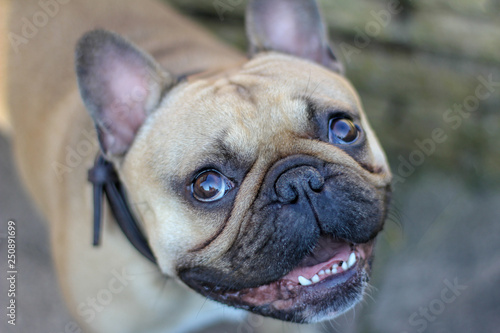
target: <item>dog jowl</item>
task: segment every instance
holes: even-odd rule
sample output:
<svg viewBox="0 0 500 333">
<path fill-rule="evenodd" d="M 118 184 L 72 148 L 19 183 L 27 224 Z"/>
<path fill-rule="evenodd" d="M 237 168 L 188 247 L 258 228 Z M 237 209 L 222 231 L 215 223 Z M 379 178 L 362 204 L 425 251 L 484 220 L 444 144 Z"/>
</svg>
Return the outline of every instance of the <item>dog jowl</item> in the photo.
<svg viewBox="0 0 500 333">
<path fill-rule="evenodd" d="M 315 1 L 256 0 L 249 2 L 247 13 L 247 33 L 250 45 L 250 60 L 191 75 L 187 79 L 177 80 L 148 55 L 117 35 L 101 30 L 88 33 L 80 40 L 77 51 L 77 71 L 82 97 L 95 123 L 103 153 L 115 166 L 131 200 L 135 202 L 148 202 L 153 212 L 141 222 L 160 269 L 165 276 L 179 279 L 196 291 L 217 301 L 267 316 L 294 322 L 313 322 L 332 318 L 352 307 L 361 299 L 370 274 L 375 237 L 382 230 L 389 199 L 390 172 L 383 152 L 364 114 L 356 92 L 342 74 L 342 68 L 329 46 L 327 35 Z M 133 94 L 140 91 L 140 98 L 125 98 L 125 106 L 115 102 Z"/>
</svg>

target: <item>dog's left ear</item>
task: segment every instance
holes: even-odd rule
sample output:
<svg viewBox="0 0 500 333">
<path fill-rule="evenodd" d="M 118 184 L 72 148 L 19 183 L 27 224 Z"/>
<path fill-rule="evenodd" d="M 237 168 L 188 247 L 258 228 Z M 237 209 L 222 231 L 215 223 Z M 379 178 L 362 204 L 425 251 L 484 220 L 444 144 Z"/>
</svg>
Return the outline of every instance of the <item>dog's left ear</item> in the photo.
<svg viewBox="0 0 500 333">
<path fill-rule="evenodd" d="M 339 73 L 343 73 L 343 68 L 330 48 L 328 37 L 317 3 L 313 0 L 249 0 L 246 15 L 246 27 L 247 35 L 250 45 L 250 52 L 251 56 L 264 51 L 274 51 L 286 53 L 313 61 Z"/>
</svg>

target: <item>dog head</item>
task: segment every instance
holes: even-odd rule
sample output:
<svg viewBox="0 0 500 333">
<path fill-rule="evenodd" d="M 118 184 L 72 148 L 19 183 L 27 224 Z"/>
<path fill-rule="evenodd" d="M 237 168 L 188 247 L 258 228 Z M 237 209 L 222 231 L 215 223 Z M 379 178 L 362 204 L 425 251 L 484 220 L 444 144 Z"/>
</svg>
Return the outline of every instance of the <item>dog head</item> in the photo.
<svg viewBox="0 0 500 333">
<path fill-rule="evenodd" d="M 140 218 L 161 270 L 165 275 L 179 279 L 198 292 L 220 302 L 287 321 L 312 322 L 332 318 L 353 306 L 361 298 L 369 276 L 375 237 L 382 228 L 388 204 L 390 173 L 384 154 L 364 114 L 357 93 L 341 73 L 341 67 L 330 49 L 317 6 L 313 1 L 256 0 L 249 3 L 247 14 L 247 31 L 250 42 L 251 57 L 247 63 L 234 65 L 216 73 L 201 73 L 179 83 L 149 56 L 115 34 L 103 31 L 91 31 L 80 40 L 77 51 L 77 70 L 80 89 L 85 104 L 95 122 L 102 151 L 116 165 L 131 202 L 148 202 L 149 211 Z"/>
</svg>

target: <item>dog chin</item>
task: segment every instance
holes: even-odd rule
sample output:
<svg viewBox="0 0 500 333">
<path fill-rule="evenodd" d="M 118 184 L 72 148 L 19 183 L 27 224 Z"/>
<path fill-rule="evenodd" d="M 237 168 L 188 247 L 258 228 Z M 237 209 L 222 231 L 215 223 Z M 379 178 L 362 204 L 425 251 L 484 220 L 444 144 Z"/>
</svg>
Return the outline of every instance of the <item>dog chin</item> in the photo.
<svg viewBox="0 0 500 333">
<path fill-rule="evenodd" d="M 370 275 L 374 240 L 364 244 L 356 244 L 326 236 L 322 236 L 317 245 L 294 269 L 275 281 L 252 288 L 234 289 L 219 286 L 211 282 L 207 282 L 206 276 L 202 277 L 189 269 L 180 272 L 180 278 L 190 287 L 209 298 L 225 304 L 281 320 L 299 323 L 310 323 L 332 319 L 348 310 L 361 300 Z"/>
</svg>

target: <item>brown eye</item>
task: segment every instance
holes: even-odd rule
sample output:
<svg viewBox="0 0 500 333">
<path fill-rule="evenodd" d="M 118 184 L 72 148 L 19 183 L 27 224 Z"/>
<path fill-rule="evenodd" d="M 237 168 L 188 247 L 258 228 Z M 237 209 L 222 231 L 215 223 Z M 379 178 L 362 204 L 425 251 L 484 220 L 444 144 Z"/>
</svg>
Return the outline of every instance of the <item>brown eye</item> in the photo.
<svg viewBox="0 0 500 333">
<path fill-rule="evenodd" d="M 215 201 L 220 199 L 230 190 L 235 186 L 227 177 L 214 170 L 208 170 L 210 171 L 205 171 L 198 175 L 192 184 L 191 189 L 193 196 L 199 201 L 206 202 L 210 202 Z"/>
<path fill-rule="evenodd" d="M 360 130 L 358 126 L 354 124 L 351 120 L 343 118 L 336 118 L 331 120 L 330 119 L 329 134 L 329 139 L 331 143 L 340 144 L 349 144 L 353 143 L 359 138 Z"/>
</svg>

